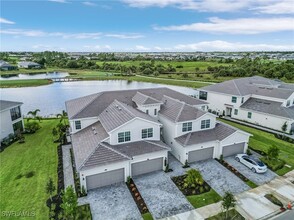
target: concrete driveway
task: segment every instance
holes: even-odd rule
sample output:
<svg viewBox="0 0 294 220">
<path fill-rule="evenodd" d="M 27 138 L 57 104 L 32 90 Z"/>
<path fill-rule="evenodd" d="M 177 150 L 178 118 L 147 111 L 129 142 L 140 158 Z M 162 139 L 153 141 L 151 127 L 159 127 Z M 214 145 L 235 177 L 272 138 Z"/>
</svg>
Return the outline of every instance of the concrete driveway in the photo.
<svg viewBox="0 0 294 220">
<path fill-rule="evenodd" d="M 268 169 L 266 173 L 259 174 L 257 173 L 252 172 L 249 168 L 241 163 L 236 161 L 235 158 L 235 156 L 231 156 L 233 157 L 228 157 L 223 159 L 227 162 L 247 178 L 252 181 L 258 185 L 261 185 L 267 183 L 272 180 L 277 176 L 274 172 Z"/>
<path fill-rule="evenodd" d="M 89 191 L 87 197 L 79 198 L 79 205 L 85 204 L 89 203 L 90 205 L 93 220 L 113 220 L 117 219 L 128 220 L 137 220 L 142 219 L 141 215 L 127 187 L 125 183 L 119 183 Z"/>
<path fill-rule="evenodd" d="M 251 188 L 247 185 L 239 178 L 238 177 L 215 160 L 211 159 L 211 160 L 202 161 L 190 164 L 190 167 L 199 170 L 202 175 L 203 179 L 216 191 L 219 195 L 224 196 L 225 192 L 230 192 L 233 194 L 237 194 L 241 193 L 250 189 Z"/>
<path fill-rule="evenodd" d="M 149 174 L 145 174 L 134 178 L 133 179 L 140 193 L 148 207 L 148 208 L 154 219 L 159 219 L 174 215 L 192 210 L 193 208 L 192 206 L 186 198 L 173 182 L 167 174 L 161 171 L 157 171 L 159 172 L 154 172 Z"/>
</svg>

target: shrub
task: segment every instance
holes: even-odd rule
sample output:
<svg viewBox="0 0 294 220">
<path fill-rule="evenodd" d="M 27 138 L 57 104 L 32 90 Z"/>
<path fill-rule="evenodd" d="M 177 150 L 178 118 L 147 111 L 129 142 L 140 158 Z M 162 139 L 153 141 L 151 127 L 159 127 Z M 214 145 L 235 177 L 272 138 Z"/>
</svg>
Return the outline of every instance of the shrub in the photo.
<svg viewBox="0 0 294 220">
<path fill-rule="evenodd" d="M 127 185 L 130 185 L 131 181 L 131 177 L 129 175 L 127 178 Z"/>
<path fill-rule="evenodd" d="M 221 154 L 220 157 L 220 161 L 222 164 L 224 160 L 223 159 L 223 154 Z"/>
<path fill-rule="evenodd" d="M 250 149 L 248 148 L 246 152 L 248 156 L 249 155 L 252 155 L 252 153 Z"/>
<path fill-rule="evenodd" d="M 272 146 L 268 149 L 267 155 L 268 159 L 277 159 L 279 155 L 280 150 L 275 146 L 274 145 Z"/>
<path fill-rule="evenodd" d="M 274 204 L 278 206 L 283 207 L 283 206 L 282 202 L 273 195 L 271 194 L 266 194 L 265 197 L 266 198 L 272 202 Z"/>
<path fill-rule="evenodd" d="M 184 165 L 181 167 L 186 168 L 190 167 L 188 161 L 186 160 Z"/>
<path fill-rule="evenodd" d="M 201 174 L 200 173 L 200 172 L 194 169 L 191 169 L 187 171 L 187 176 L 184 181 L 185 183 L 185 187 L 192 187 L 192 188 L 196 186 L 194 185 L 203 185 L 204 181 Z"/>
<path fill-rule="evenodd" d="M 32 122 L 27 122 L 25 125 L 25 129 L 26 133 L 27 133 L 31 134 L 36 132 L 37 130 L 41 128 L 41 127 L 37 121 L 30 121 Z"/>
<path fill-rule="evenodd" d="M 169 164 L 167 164 L 165 168 L 165 171 L 163 172 L 169 172 Z"/>
<path fill-rule="evenodd" d="M 284 167 L 285 163 L 285 161 L 281 160 L 272 160 L 265 157 L 261 157 L 263 158 L 260 158 L 262 162 L 264 162 L 271 170 L 276 171 Z"/>
</svg>

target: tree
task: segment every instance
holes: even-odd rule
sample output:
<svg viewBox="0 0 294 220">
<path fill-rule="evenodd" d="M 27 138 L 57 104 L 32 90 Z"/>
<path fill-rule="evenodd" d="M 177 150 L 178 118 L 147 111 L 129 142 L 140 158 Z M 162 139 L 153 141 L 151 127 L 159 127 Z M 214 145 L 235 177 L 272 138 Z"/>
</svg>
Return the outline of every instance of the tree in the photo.
<svg viewBox="0 0 294 220">
<path fill-rule="evenodd" d="M 286 133 L 288 125 L 286 121 L 282 126 L 282 128 L 281 126 L 282 131 Z"/>
<path fill-rule="evenodd" d="M 73 218 L 75 217 L 78 204 L 78 201 L 77 196 L 72 186 L 68 186 L 62 196 L 62 203 L 60 206 L 63 210 L 64 211 L 64 215 L 66 219 Z"/>
<path fill-rule="evenodd" d="M 46 188 L 46 193 L 50 195 L 51 203 L 52 201 L 52 196 L 56 188 L 51 177 L 50 177 L 47 183 Z"/>
<path fill-rule="evenodd" d="M 200 173 L 200 172 L 194 169 L 191 169 L 187 171 L 187 176 L 184 181 L 185 181 L 186 188 L 187 187 L 195 187 L 196 183 L 198 185 L 203 185 L 204 181 L 201 174 Z"/>
<path fill-rule="evenodd" d="M 268 149 L 267 155 L 268 159 L 277 159 L 279 155 L 280 150 L 275 146 L 274 145 L 272 146 Z"/>
<path fill-rule="evenodd" d="M 29 120 L 28 121 L 32 118 L 33 119 L 37 119 L 40 123 L 40 119 L 41 121 L 42 117 L 38 116 L 38 112 L 40 112 L 40 109 L 35 109 L 34 111 L 30 111 L 26 114 L 32 117 L 27 119 Z"/>
<path fill-rule="evenodd" d="M 61 114 L 57 114 L 57 117 L 60 118 L 60 123 L 64 122 L 64 125 L 66 125 L 67 116 L 67 112 L 66 112 L 63 110 Z"/>
<path fill-rule="evenodd" d="M 222 200 L 222 207 L 224 208 L 226 215 L 225 219 L 228 219 L 228 213 L 229 209 L 235 207 L 236 201 L 233 195 L 234 194 L 229 193 L 231 192 L 226 192 Z"/>
</svg>

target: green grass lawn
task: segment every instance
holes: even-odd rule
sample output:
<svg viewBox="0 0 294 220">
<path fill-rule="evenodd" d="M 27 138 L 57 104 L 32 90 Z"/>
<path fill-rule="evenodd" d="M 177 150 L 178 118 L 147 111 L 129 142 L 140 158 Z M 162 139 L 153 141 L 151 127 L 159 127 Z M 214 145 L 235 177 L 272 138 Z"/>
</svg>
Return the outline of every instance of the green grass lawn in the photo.
<svg viewBox="0 0 294 220">
<path fill-rule="evenodd" d="M 27 80 L 1 80 L 0 83 L 0 88 L 4 88 L 19 87 L 31 87 L 36 86 L 47 85 L 52 83 L 52 81 L 45 79 L 31 79 Z"/>
<path fill-rule="evenodd" d="M 153 218 L 151 214 L 152 213 L 147 212 L 149 213 L 142 214 L 142 218 L 145 220 L 153 220 Z"/>
<path fill-rule="evenodd" d="M 242 125 L 229 121 L 222 119 L 218 119 L 226 123 L 245 131 L 252 134 L 253 136 L 254 137 L 250 137 L 249 144 L 250 147 L 254 150 L 260 150 L 266 152 L 273 145 L 274 145 L 280 149 L 280 153 L 279 158 L 285 161 L 287 165 L 288 164 L 292 167 L 290 168 L 285 167 L 275 172 L 278 173 L 276 174 L 282 175 L 288 172 L 294 168 L 294 148 L 293 144 L 287 142 L 276 138 L 273 134 L 266 132 L 250 127 Z"/>
<path fill-rule="evenodd" d="M 199 195 L 197 195 L 187 196 L 188 201 L 191 203 L 194 208 L 198 208 L 214 203 L 219 202 L 221 200 L 221 196 L 220 196 L 211 188 L 209 192 L 203 193 Z"/>
<path fill-rule="evenodd" d="M 227 219 L 241 220 L 245 220 L 245 218 L 239 213 L 234 209 L 232 209 L 228 211 L 228 216 L 227 216 L 228 218 Z M 214 216 L 208 218 L 205 220 L 222 220 L 226 219 L 226 215 L 224 211 L 223 213 L 220 213 Z"/>
<path fill-rule="evenodd" d="M 51 130 L 60 120 L 54 119 L 52 120 L 44 120 L 40 123 L 42 128 L 34 134 L 25 135 L 25 144 L 20 144 L 17 142 L 13 144 L 0 153 L 1 164 L 0 177 L 1 194 L 0 205 L 1 212 L 4 211 L 35 211 L 35 219 L 48 219 L 49 210 L 46 205 L 46 200 L 50 197 L 46 194 L 45 187 L 50 176 L 55 183 L 56 188 L 57 186 L 57 144 L 52 143 L 53 138 L 51 134 Z"/>
</svg>

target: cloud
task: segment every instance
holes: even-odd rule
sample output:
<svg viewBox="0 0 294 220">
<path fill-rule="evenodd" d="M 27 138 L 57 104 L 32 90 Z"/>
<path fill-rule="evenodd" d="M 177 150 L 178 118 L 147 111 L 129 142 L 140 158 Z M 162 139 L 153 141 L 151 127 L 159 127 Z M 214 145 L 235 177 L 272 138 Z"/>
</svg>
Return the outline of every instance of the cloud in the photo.
<svg viewBox="0 0 294 220">
<path fill-rule="evenodd" d="M 285 1 L 281 1 L 267 5 L 263 6 L 259 6 L 251 9 L 260 13 L 269 14 L 293 14 L 294 12 L 294 4 L 293 0 L 283 0 Z"/>
<path fill-rule="evenodd" d="M 51 2 L 62 3 L 71 3 L 69 1 L 65 0 L 47 0 Z"/>
<path fill-rule="evenodd" d="M 158 27 L 154 27 L 155 30 L 172 31 L 188 31 L 203 32 L 218 33 L 241 34 L 257 34 L 274 32 L 287 31 L 294 31 L 294 18 L 287 17 L 281 18 L 249 18 L 227 19 L 222 19 L 215 17 L 213 18 L 209 18 L 210 22 L 204 23 L 195 23 L 183 25 L 173 26 Z"/>
<path fill-rule="evenodd" d="M 133 34 L 128 35 L 124 34 L 106 34 L 103 36 L 116 38 L 123 39 L 134 39 L 143 38 L 144 36 L 139 34 L 131 35 Z"/>
<path fill-rule="evenodd" d="M 84 50 L 88 52 L 93 51 L 107 51 L 111 50 L 111 46 L 107 45 L 102 46 L 100 45 L 84 45 L 86 46 L 82 46 L 86 49 Z"/>
<path fill-rule="evenodd" d="M 135 48 L 135 50 L 140 51 L 149 51 L 150 49 L 150 48 L 140 45 L 136 45 Z"/>
<path fill-rule="evenodd" d="M 86 1 L 81 3 L 87 6 L 90 6 L 93 7 L 98 5 L 92 2 Z"/>
<path fill-rule="evenodd" d="M 180 44 L 175 46 L 174 49 L 177 51 L 287 51 L 292 50 L 294 49 L 294 45 L 286 45 L 264 44 L 251 44 L 236 42 L 237 43 L 218 40 L 214 41 L 206 41 L 190 44 Z"/>
<path fill-rule="evenodd" d="M 0 18 L 0 23 L 7 24 L 15 24 L 15 22 L 8 20 L 4 18 Z"/>
</svg>

